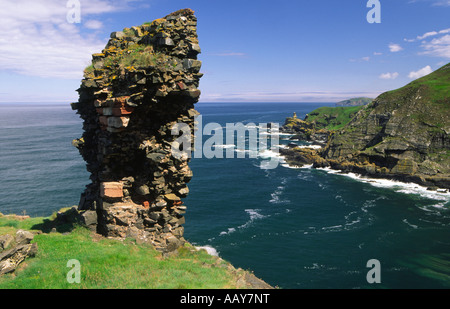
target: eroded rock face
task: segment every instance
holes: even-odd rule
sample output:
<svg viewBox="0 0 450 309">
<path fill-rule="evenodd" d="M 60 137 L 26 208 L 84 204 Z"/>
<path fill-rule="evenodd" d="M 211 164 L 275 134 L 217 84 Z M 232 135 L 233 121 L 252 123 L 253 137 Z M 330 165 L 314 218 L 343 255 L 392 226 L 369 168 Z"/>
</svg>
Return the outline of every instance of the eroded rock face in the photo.
<svg viewBox="0 0 450 309">
<path fill-rule="evenodd" d="M 187 184 L 192 176 L 187 157 L 177 158 L 171 154 L 172 143 L 178 136 L 172 135 L 171 130 L 176 123 L 185 123 L 193 130 L 195 116 L 199 114 L 193 107 L 200 97 L 199 83 L 201 62 L 196 58 L 200 51 L 196 30 L 197 20 L 191 9 L 184 9 L 144 25 L 113 33 L 103 52 L 93 55 L 92 65 L 87 68 L 79 90 L 79 102 L 71 104 L 84 121 L 82 137 L 73 142 L 86 162 L 91 181 L 81 197 L 78 210 L 97 213 L 97 231 L 105 236 L 132 237 L 142 241 L 150 242 L 162 251 L 169 251 L 183 244 L 183 226 L 186 207 L 181 200 L 188 192 Z"/>
<path fill-rule="evenodd" d="M 296 165 L 313 164 L 314 167 L 328 167 L 345 172 L 352 172 L 376 178 L 387 178 L 424 185 L 432 189 L 450 189 L 450 94 L 448 85 L 450 84 L 450 63 L 424 77 L 418 79 L 399 89 L 383 93 L 371 103 L 363 108 L 341 129 L 331 134 L 323 148 L 318 150 L 306 150 L 293 147 L 280 151 L 286 157 L 289 164 Z M 300 139 L 310 139 L 313 134 L 314 125 L 305 120 L 300 120 L 295 117 L 289 117 L 282 129 L 287 132 L 296 134 Z"/>
</svg>

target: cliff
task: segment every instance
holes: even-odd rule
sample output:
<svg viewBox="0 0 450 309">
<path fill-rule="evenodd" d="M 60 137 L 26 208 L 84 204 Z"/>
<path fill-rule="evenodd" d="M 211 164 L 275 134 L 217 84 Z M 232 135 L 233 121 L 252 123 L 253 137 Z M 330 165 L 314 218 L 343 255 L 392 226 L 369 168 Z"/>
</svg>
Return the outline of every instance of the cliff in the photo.
<svg viewBox="0 0 450 309">
<path fill-rule="evenodd" d="M 184 9 L 152 22 L 111 33 L 111 38 L 101 53 L 93 54 L 91 65 L 85 69 L 84 76 L 79 89 L 79 100 L 71 105 L 83 120 L 83 136 L 73 142 L 86 162 L 91 181 L 81 197 L 79 207 L 86 225 L 104 236 L 140 239 L 153 244 L 159 251 L 170 252 L 183 245 L 183 226 L 186 207 L 181 200 L 189 193 L 187 185 L 193 174 L 188 165 L 189 157 L 175 158 L 171 152 L 172 142 L 178 137 L 171 134 L 172 127 L 178 123 L 186 124 L 193 130 L 195 117 L 199 113 L 193 108 L 200 95 L 199 85 L 201 61 L 196 60 L 200 51 L 196 29 L 197 20 L 192 10 Z"/>
<path fill-rule="evenodd" d="M 0 289 L 147 289 L 271 289 L 272 287 L 248 271 L 234 267 L 228 262 L 219 257 L 210 255 L 203 249 L 198 249 L 187 243 L 177 250 L 177 254 L 163 259 L 160 253 L 151 244 L 132 239 L 117 239 L 105 238 L 74 223 L 72 216 L 76 215 L 77 211 L 75 207 L 62 209 L 48 217 L 28 217 L 13 215 L 0 215 Z M 71 280 L 76 278 L 74 266 L 69 267 L 68 261 L 76 261 L 80 263 L 79 281 Z M 180 302 L 175 296 L 174 302 Z M 154 296 L 160 296 L 157 291 Z"/>
<path fill-rule="evenodd" d="M 346 172 L 353 172 L 374 177 L 387 178 L 416 183 L 430 187 L 450 189 L 450 63 L 428 75 L 416 80 L 399 89 L 382 94 L 355 114 L 353 118 L 342 128 L 330 134 L 326 146 L 319 150 L 310 152 L 308 163 L 317 167 L 326 166 Z M 292 164 L 296 164 L 294 158 L 303 155 L 290 149 L 285 152 Z"/>
<path fill-rule="evenodd" d="M 335 104 L 339 107 L 350 106 L 359 106 L 366 105 L 372 102 L 373 100 L 372 98 L 362 97 L 357 97 L 359 98 L 354 98 L 346 100 L 341 101 Z"/>
</svg>

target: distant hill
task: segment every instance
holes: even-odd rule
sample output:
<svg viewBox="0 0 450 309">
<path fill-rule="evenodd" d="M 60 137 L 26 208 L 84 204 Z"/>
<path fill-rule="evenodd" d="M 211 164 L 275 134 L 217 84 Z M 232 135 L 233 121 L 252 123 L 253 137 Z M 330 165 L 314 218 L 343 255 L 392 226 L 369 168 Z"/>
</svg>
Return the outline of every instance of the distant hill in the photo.
<svg viewBox="0 0 450 309">
<path fill-rule="evenodd" d="M 346 100 L 341 101 L 335 104 L 339 107 L 352 106 L 361 106 L 366 105 L 372 102 L 373 100 L 372 98 L 362 97 L 357 97 L 359 98 L 354 98 Z"/>
</svg>

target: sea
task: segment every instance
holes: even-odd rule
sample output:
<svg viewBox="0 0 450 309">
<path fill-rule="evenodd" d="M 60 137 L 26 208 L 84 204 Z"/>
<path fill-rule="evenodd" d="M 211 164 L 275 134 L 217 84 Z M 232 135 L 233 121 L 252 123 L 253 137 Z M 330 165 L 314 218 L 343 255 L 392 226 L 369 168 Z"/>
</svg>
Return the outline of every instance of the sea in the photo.
<svg viewBox="0 0 450 309">
<path fill-rule="evenodd" d="M 184 200 L 186 207 L 185 239 L 192 244 L 231 263 L 237 268 L 248 270 L 271 285 L 283 289 L 445 289 L 450 287 L 450 194 L 428 190 L 418 185 L 379 179 L 375 180 L 326 169 L 315 169 L 310 166 L 299 168 L 288 166 L 276 150 L 290 143 L 309 146 L 306 142 L 289 140 L 291 136 L 272 131 L 267 135 L 276 137 L 267 149 L 249 149 L 237 143 L 226 143 L 226 124 L 242 124 L 248 128 L 263 128 L 266 123 L 282 124 L 294 111 L 300 119 L 319 106 L 333 106 L 333 103 L 197 103 L 196 108 L 202 115 L 202 124 L 215 123 L 224 129 L 223 145 L 218 142 L 213 146 L 229 153 L 223 156 L 194 156 L 189 163 L 194 175 L 189 185 L 190 194 Z M 0 213 L 35 216 L 48 216 L 61 208 L 76 205 L 86 185 L 90 182 L 85 163 L 71 141 L 82 136 L 82 121 L 68 104 L 12 104 L 1 103 L 0 111 Z M 275 167 L 266 164 L 270 160 L 277 160 Z"/>
</svg>

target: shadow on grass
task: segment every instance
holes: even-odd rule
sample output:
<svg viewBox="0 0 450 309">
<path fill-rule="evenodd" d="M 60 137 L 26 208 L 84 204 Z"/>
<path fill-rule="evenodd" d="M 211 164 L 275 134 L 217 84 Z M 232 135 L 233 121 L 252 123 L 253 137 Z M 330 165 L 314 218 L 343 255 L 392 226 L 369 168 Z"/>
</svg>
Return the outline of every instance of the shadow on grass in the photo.
<svg viewBox="0 0 450 309">
<path fill-rule="evenodd" d="M 80 225 L 79 217 L 78 216 L 78 212 L 75 207 L 73 207 L 66 210 L 58 212 L 49 218 L 45 218 L 41 223 L 35 224 L 30 228 L 34 230 L 39 230 L 45 233 L 55 232 L 62 233 L 68 233 L 72 231 L 75 227 Z"/>
</svg>

